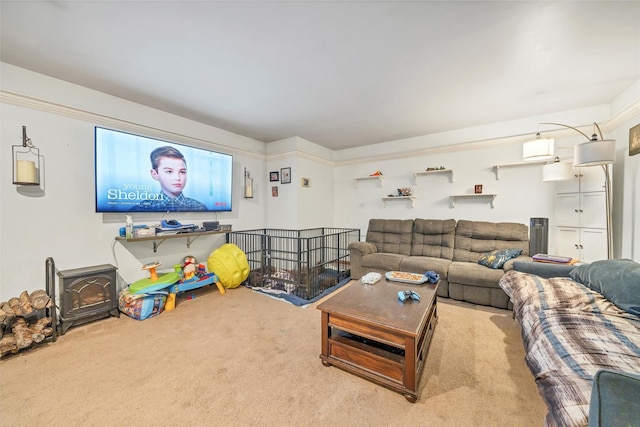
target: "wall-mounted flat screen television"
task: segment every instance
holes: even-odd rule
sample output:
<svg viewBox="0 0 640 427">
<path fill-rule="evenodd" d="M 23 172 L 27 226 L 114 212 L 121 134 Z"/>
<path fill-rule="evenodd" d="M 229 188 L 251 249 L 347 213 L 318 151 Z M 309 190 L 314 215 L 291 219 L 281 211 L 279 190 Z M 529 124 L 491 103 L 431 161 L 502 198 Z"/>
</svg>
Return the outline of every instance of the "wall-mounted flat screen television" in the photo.
<svg viewBox="0 0 640 427">
<path fill-rule="evenodd" d="M 95 127 L 95 178 L 96 212 L 211 212 L 232 211 L 232 169 L 233 159 L 231 155 L 104 128 Z"/>
</svg>

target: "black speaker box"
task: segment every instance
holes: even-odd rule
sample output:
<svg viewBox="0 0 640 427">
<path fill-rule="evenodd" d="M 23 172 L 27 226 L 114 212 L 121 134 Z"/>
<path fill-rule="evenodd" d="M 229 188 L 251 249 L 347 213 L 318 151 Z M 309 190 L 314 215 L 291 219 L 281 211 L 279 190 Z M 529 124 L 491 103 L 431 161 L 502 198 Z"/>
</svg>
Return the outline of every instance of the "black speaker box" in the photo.
<svg viewBox="0 0 640 427">
<path fill-rule="evenodd" d="M 203 222 L 203 227 L 205 230 L 206 231 L 217 231 L 219 228 L 219 222 L 217 221 L 211 221 L 209 222 Z"/>
</svg>

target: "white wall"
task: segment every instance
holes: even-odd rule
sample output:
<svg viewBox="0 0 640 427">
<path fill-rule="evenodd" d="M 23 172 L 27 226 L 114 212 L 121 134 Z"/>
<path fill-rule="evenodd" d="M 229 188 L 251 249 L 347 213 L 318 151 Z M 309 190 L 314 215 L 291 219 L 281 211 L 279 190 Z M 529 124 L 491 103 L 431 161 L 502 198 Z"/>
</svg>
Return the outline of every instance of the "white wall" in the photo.
<svg viewBox="0 0 640 427">
<path fill-rule="evenodd" d="M 640 262 L 640 154 L 629 156 L 629 128 L 640 124 L 640 113 L 635 118 L 623 124 L 612 136 L 617 142 L 617 160 L 614 166 L 614 207 L 613 211 L 614 223 L 614 241 L 621 242 L 620 252 L 615 254 L 618 258 L 629 258 Z"/>
<path fill-rule="evenodd" d="M 281 168 L 291 168 L 291 183 L 285 184 L 278 182 L 271 182 L 267 191 L 267 221 L 270 228 L 299 229 L 334 226 L 334 201 L 333 188 L 334 164 L 331 160 L 332 155 L 330 151 L 311 142 L 298 137 L 294 137 L 283 140 L 269 143 L 267 149 L 268 157 L 267 164 L 268 171 L 278 171 L 281 180 Z M 310 187 L 302 187 L 301 178 L 309 178 Z M 273 197 L 271 189 L 272 185 L 278 187 L 278 197 Z"/>
<path fill-rule="evenodd" d="M 151 242 L 117 244 L 114 239 L 124 222 L 124 215 L 94 213 L 93 128 L 99 125 L 186 144 L 213 148 L 234 155 L 233 213 L 175 215 L 179 221 L 197 223 L 215 219 L 239 229 L 271 227 L 292 229 L 326 226 L 361 228 L 364 238 L 369 218 L 447 218 L 528 223 L 531 217 L 549 217 L 553 227 L 552 210 L 553 184 L 541 182 L 541 165 L 502 169 L 499 181 L 492 166 L 521 161 L 522 143 L 537 131 L 540 121 L 571 123 L 605 122 L 613 113 L 604 106 L 462 130 L 334 152 L 297 137 L 268 144 L 125 101 L 121 99 L 0 63 L 2 76 L 0 102 L 0 301 L 45 286 L 44 266 L 46 257 L 53 257 L 59 270 L 109 263 L 116 265 L 125 283 L 147 276 L 140 265 L 157 259 L 169 268 L 188 253 L 202 260 L 225 240 L 223 236 L 201 236 L 187 249 L 184 239 L 166 240 L 154 254 Z M 614 223 L 620 256 L 640 260 L 640 156 L 628 157 L 624 150 L 628 147 L 628 128 L 640 122 L 639 107 L 634 113 L 605 131 L 605 136 L 618 139 L 619 160 L 614 167 Z M 14 186 L 11 182 L 10 145 L 19 144 L 23 124 L 45 160 L 42 190 Z M 449 195 L 472 193 L 474 184 L 483 184 L 485 193 L 497 193 L 493 210 L 487 202 L 467 201 L 450 208 Z M 391 201 L 385 208 L 380 198 L 406 185 L 414 188 L 415 208 L 405 201 Z M 412 173 L 439 165 L 454 169 L 454 183 L 445 175 L 419 176 L 417 186 Z M 269 172 L 292 167 L 292 184 L 269 183 Z M 242 198 L 244 166 L 254 175 L 254 199 Z M 640 99 L 640 84 L 618 101 L 614 114 Z M 362 181 L 356 189 L 355 177 L 365 176 L 379 169 L 385 174 L 382 188 L 378 181 Z M 135 223 L 158 223 L 160 215 L 133 214 Z M 578 139 L 571 131 L 558 139 L 560 145 L 572 146 Z M 300 178 L 310 178 L 311 188 L 301 188 Z M 279 186 L 279 198 L 271 198 L 271 185 Z M 554 242 L 550 232 L 550 249 Z"/>
<path fill-rule="evenodd" d="M 224 243 L 224 235 L 203 236 L 195 240 L 189 249 L 184 239 L 165 240 L 155 254 L 151 242 L 116 243 L 114 238 L 125 221 L 124 214 L 95 214 L 94 197 L 94 126 L 98 124 L 173 141 L 211 148 L 234 155 L 234 175 L 233 212 L 216 214 L 193 213 L 174 214 L 180 222 L 197 224 L 214 219 L 232 225 L 234 229 L 262 227 L 266 225 L 264 210 L 266 180 L 255 180 L 256 194 L 253 199 L 244 199 L 242 195 L 243 171 L 245 166 L 257 176 L 266 177 L 264 143 L 187 120 L 103 94 L 2 64 L 2 88 L 0 148 L 0 278 L 0 301 L 16 296 L 24 290 L 32 291 L 45 286 L 45 259 L 52 256 L 58 269 L 62 270 L 108 263 L 116 265 L 124 281 L 129 283 L 148 274 L 140 269 L 142 263 L 158 260 L 169 269 L 189 253 L 204 261 L 213 249 Z M 44 159 L 42 189 L 14 186 L 11 181 L 11 145 L 21 144 L 22 125 L 27 125 L 27 133 Z M 160 221 L 161 214 L 133 214 L 134 223 L 154 224 Z M 34 99 L 13 95 L 17 93 L 36 96 L 38 87 L 44 99 Z"/>
<path fill-rule="evenodd" d="M 541 165 L 526 165 L 500 169 L 500 179 L 496 178 L 494 165 L 522 162 L 522 148 L 513 144 L 447 153 L 442 153 L 344 166 L 336 168 L 336 222 L 360 229 L 364 240 L 369 218 L 388 218 L 409 219 L 413 218 L 456 219 L 515 222 L 529 224 L 531 217 L 552 217 L 553 207 L 553 186 L 542 182 Z M 493 209 L 487 199 L 458 201 L 451 208 L 450 195 L 473 194 L 475 184 L 483 184 L 483 194 L 496 194 Z M 380 197 L 393 193 L 400 187 L 411 187 L 415 198 L 414 209 L 408 200 L 392 200 L 384 204 Z M 440 166 L 453 170 L 453 183 L 450 174 L 419 175 L 416 182 L 413 173 Z M 364 180 L 357 183 L 354 178 L 368 175 L 379 169 L 385 174 L 382 183 L 377 180 Z"/>
</svg>

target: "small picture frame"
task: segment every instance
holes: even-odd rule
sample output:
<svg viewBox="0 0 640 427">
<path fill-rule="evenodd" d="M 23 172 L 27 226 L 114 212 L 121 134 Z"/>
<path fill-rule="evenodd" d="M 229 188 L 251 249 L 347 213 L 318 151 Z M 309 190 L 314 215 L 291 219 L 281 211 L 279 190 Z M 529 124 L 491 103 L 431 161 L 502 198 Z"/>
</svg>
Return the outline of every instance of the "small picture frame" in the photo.
<svg viewBox="0 0 640 427">
<path fill-rule="evenodd" d="M 301 186 L 306 188 L 310 187 L 310 179 L 308 178 L 303 178 L 305 177 L 301 178 Z"/>
<path fill-rule="evenodd" d="M 640 153 L 640 123 L 630 129 L 629 134 L 629 157 Z"/>
<path fill-rule="evenodd" d="M 278 186 L 272 186 L 272 197 L 278 197 Z"/>
<path fill-rule="evenodd" d="M 483 185 L 479 184 L 474 186 L 474 194 L 482 194 L 483 189 Z"/>
<path fill-rule="evenodd" d="M 275 182 L 279 181 L 279 172 L 277 171 L 271 171 L 269 175 L 269 178 L 270 182 Z"/>
<path fill-rule="evenodd" d="M 280 180 L 281 184 L 286 184 L 291 183 L 291 167 L 287 167 L 285 168 L 281 168 L 280 173 Z"/>
</svg>

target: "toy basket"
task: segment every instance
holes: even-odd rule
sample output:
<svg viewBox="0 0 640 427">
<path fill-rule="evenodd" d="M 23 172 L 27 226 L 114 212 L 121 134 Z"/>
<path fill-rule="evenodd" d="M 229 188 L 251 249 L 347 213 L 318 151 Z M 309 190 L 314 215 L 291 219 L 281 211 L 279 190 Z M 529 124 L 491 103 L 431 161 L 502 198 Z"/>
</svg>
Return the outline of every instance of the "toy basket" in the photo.
<svg viewBox="0 0 640 427">
<path fill-rule="evenodd" d="M 167 299 L 168 293 L 167 291 L 155 291 L 147 293 L 135 294 L 130 294 L 128 287 L 119 292 L 118 305 L 120 311 L 128 316 L 138 320 L 143 320 L 158 315 L 164 310 Z"/>
</svg>

